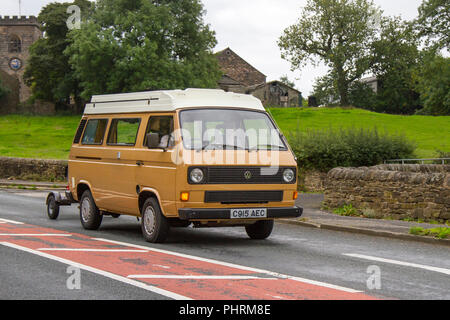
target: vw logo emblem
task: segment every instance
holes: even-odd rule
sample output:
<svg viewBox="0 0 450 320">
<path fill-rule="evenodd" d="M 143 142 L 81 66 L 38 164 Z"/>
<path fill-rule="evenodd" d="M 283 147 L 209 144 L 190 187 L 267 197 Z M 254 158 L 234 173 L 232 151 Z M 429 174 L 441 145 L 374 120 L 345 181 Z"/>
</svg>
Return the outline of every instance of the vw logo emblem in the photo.
<svg viewBox="0 0 450 320">
<path fill-rule="evenodd" d="M 252 173 L 250 171 L 246 171 L 244 174 L 244 178 L 247 180 L 250 180 L 252 177 Z"/>
</svg>

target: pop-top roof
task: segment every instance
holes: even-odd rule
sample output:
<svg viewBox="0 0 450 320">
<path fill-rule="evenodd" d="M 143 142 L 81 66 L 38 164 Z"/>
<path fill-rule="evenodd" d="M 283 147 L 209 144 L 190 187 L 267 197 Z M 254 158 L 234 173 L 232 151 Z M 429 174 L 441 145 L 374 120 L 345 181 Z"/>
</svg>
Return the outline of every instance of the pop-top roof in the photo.
<svg viewBox="0 0 450 320">
<path fill-rule="evenodd" d="M 86 104 L 85 114 L 108 114 L 131 113 L 160 112 L 172 112 L 179 109 L 196 107 L 200 108 L 225 107 L 247 109 L 262 111 L 265 110 L 260 100 L 250 95 L 239 94 L 213 89 L 185 89 L 187 90 L 157 91 L 93 96 L 90 103 Z"/>
</svg>

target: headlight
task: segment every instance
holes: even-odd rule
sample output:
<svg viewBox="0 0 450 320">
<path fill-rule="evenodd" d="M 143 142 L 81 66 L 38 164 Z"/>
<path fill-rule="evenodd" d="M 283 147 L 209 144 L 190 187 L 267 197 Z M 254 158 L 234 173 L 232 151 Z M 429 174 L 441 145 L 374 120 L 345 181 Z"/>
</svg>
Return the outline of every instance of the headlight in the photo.
<svg viewBox="0 0 450 320">
<path fill-rule="evenodd" d="M 285 169 L 283 173 L 283 178 L 286 183 L 292 183 L 295 179 L 295 174 L 294 170 L 290 169 Z"/>
<path fill-rule="evenodd" d="M 190 174 L 190 179 L 193 183 L 197 183 L 197 184 L 202 182 L 204 178 L 204 174 L 202 170 L 197 168 L 198 169 L 193 169 Z"/>
</svg>

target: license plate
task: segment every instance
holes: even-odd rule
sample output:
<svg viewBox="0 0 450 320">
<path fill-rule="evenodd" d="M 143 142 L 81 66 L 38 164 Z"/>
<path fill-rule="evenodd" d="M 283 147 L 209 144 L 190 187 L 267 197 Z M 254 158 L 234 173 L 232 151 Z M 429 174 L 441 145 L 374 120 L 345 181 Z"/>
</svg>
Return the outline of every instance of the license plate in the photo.
<svg viewBox="0 0 450 320">
<path fill-rule="evenodd" d="M 255 208 L 257 209 L 232 209 L 231 212 L 231 219 L 254 219 L 267 218 L 267 209 L 259 208 Z"/>
</svg>

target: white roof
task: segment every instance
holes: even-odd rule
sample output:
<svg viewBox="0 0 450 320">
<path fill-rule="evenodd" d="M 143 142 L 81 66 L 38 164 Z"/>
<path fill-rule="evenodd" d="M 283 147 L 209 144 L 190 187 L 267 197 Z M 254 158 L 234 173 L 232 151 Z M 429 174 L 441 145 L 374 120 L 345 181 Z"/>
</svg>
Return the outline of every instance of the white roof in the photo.
<svg viewBox="0 0 450 320">
<path fill-rule="evenodd" d="M 266 111 L 260 100 L 250 95 L 238 94 L 215 89 L 185 89 L 187 90 L 155 91 L 93 96 L 90 103 L 86 104 L 85 115 L 96 114 L 135 113 L 156 112 L 172 112 L 184 108 L 199 107 L 197 108 L 226 107 Z"/>
</svg>

